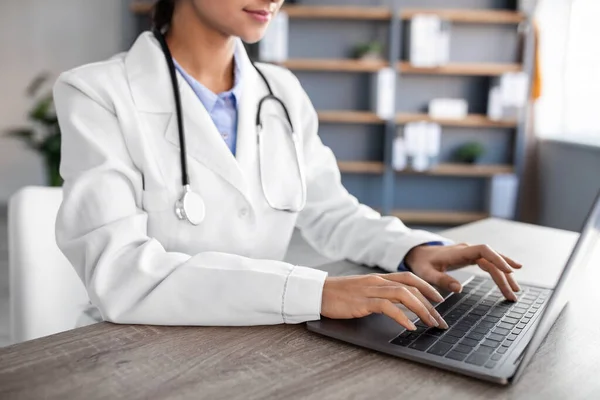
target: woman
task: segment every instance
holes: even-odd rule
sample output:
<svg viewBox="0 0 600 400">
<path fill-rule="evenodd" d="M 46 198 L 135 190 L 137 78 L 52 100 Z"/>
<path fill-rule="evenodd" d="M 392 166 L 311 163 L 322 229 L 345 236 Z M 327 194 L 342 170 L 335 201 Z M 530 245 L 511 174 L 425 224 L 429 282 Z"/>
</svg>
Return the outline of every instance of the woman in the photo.
<svg viewBox="0 0 600 400">
<path fill-rule="evenodd" d="M 397 218 L 383 217 L 359 203 L 342 186 L 334 155 L 318 138 L 316 113 L 297 79 L 286 69 L 264 64 L 253 67 L 240 41 L 257 42 L 284 1 L 250 0 L 160 0 L 155 13 L 156 33 L 144 32 L 129 51 L 104 62 L 84 66 L 62 74 L 55 86 L 55 100 L 63 137 L 61 173 L 64 179 L 64 199 L 57 221 L 57 243 L 77 271 L 87 289 L 92 305 L 87 315 L 118 323 L 174 325 L 241 325 L 295 323 L 327 317 L 343 319 L 383 312 L 409 330 L 416 327 L 394 303 L 402 303 L 430 326 L 448 327 L 429 302 L 443 300 L 430 283 L 457 293 L 462 286 L 444 271 L 476 263 L 490 273 L 506 298 L 514 300 L 518 286 L 510 272 L 521 265 L 485 246 L 451 245 L 435 234 L 409 229 Z M 325 256 L 383 268 L 391 273 L 331 278 L 324 272 L 282 262 L 294 228 L 299 228 L 306 240 Z M 270 88 L 288 110 L 273 101 L 260 112 L 260 130 L 255 129 L 258 105 Z M 187 167 L 191 194 L 185 202 L 190 208 L 182 211 L 181 199 Z M 182 118 L 178 119 L 177 94 L 182 106 Z M 292 129 L 297 140 L 292 146 Z M 178 90 L 172 88 L 173 76 Z M 182 139 L 187 142 L 184 154 Z"/>
</svg>

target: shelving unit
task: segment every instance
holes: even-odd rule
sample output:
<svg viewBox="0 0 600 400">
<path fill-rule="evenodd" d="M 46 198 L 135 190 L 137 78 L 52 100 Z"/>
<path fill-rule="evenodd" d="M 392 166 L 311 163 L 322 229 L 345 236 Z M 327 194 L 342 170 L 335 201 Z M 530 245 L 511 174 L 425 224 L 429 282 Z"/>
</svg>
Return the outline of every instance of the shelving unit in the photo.
<svg viewBox="0 0 600 400">
<path fill-rule="evenodd" d="M 390 20 L 392 16 L 391 10 L 387 7 L 359 6 L 313 6 L 291 5 L 285 5 L 283 8 L 290 18 L 301 19 L 325 19 L 358 20 Z"/>
<path fill-rule="evenodd" d="M 336 145 L 345 148 L 344 156 L 338 164 L 344 180 L 348 179 L 354 189 L 380 202 L 377 208 L 384 214 L 397 216 L 408 224 L 457 225 L 476 221 L 489 216 L 489 211 L 477 206 L 471 211 L 442 210 L 446 196 L 460 192 L 454 185 L 469 189 L 480 188 L 496 175 L 513 174 L 520 176 L 525 120 L 494 121 L 489 119 L 478 107 L 463 119 L 436 119 L 414 107 L 399 109 L 393 119 L 385 120 L 367 109 L 363 99 L 357 109 L 329 107 L 317 110 L 323 136 L 329 135 L 331 147 L 336 153 Z M 387 6 L 374 6 L 366 0 L 364 5 L 346 5 L 343 0 L 328 0 L 329 5 L 323 5 L 315 0 L 305 0 L 306 4 L 285 4 L 284 9 L 291 21 L 292 35 L 295 24 L 310 24 L 310 29 L 317 28 L 320 35 L 339 28 L 349 30 L 349 24 L 355 24 L 366 32 L 365 23 L 377 24 L 377 29 L 387 27 L 387 56 L 380 60 L 366 60 L 344 59 L 340 52 L 311 57 L 305 48 L 301 57 L 293 57 L 278 64 L 297 73 L 304 85 L 309 84 L 313 76 L 328 77 L 318 81 L 321 88 L 331 77 L 335 83 L 345 79 L 354 80 L 354 85 L 342 90 L 357 90 L 364 87 L 366 81 L 353 76 L 367 75 L 392 65 L 397 71 L 400 88 L 406 79 L 414 79 L 409 87 L 413 90 L 427 78 L 448 76 L 451 81 L 475 79 L 478 85 L 485 84 L 491 78 L 508 72 L 532 71 L 533 53 L 527 35 L 519 37 L 518 50 L 519 60 L 453 62 L 439 68 L 419 68 L 402 59 L 405 42 L 403 25 L 417 14 L 434 14 L 456 25 L 468 25 L 470 29 L 496 29 L 504 35 L 512 29 L 516 33 L 530 24 L 527 16 L 518 11 L 496 9 L 502 0 L 472 0 L 481 7 L 477 9 L 446 9 L 426 8 L 429 1 L 394 0 Z M 456 136 L 477 138 L 501 145 L 512 153 L 507 159 L 496 157 L 484 164 L 473 165 L 452 163 L 447 160 L 425 172 L 406 170 L 398 172 L 392 168 L 392 144 L 398 128 L 403 125 L 420 121 L 434 122 L 449 130 L 443 130 L 443 141 L 456 142 Z M 407 184 L 412 188 L 421 181 L 423 186 L 448 182 L 445 189 L 436 189 L 438 207 L 432 207 L 430 203 L 415 207 L 398 204 L 397 189 Z M 131 11 L 139 15 L 146 15 L 152 10 L 152 2 L 133 1 Z M 366 145 L 365 156 L 352 160 L 348 149 Z M 344 135 L 358 139 L 351 144 L 343 139 Z M 373 157 L 378 148 L 383 151 L 379 160 Z M 327 46 L 327 38 L 324 37 L 316 46 Z M 339 42 L 345 39 L 338 33 L 332 36 Z M 419 4 L 419 7 L 403 7 L 404 3 Z M 473 86 L 464 86 L 463 92 L 472 92 Z M 504 0 L 508 7 L 514 6 L 513 0 Z M 350 36 L 356 40 L 356 32 L 348 31 Z M 312 21 L 319 21 L 328 25 L 314 25 Z M 475 96 L 480 103 L 487 96 Z M 499 139 L 511 141 L 509 145 Z M 448 7 L 456 5 L 450 1 Z"/>
<path fill-rule="evenodd" d="M 465 177 L 490 177 L 499 174 L 508 174 L 514 172 L 514 167 L 510 165 L 469 165 L 454 163 L 442 163 L 424 172 L 420 172 L 409 169 L 394 172 L 399 175 L 417 175 L 440 176 Z M 342 173 L 359 174 L 381 174 L 385 172 L 385 164 L 381 162 L 371 161 L 340 161 L 338 165 Z"/>
<path fill-rule="evenodd" d="M 356 124 L 383 124 L 385 121 L 380 118 L 374 113 L 366 111 L 346 111 L 342 110 L 336 111 L 331 110 L 329 111 L 318 111 L 319 121 L 322 123 L 333 123 Z"/>
<path fill-rule="evenodd" d="M 406 224 L 437 225 L 460 225 L 478 221 L 489 217 L 489 214 L 485 213 L 471 212 L 458 212 L 454 211 L 450 212 L 407 210 L 394 210 L 391 214 L 399 218 Z"/>
<path fill-rule="evenodd" d="M 506 120 L 500 121 L 492 120 L 484 115 L 472 114 L 460 119 L 447 119 L 431 118 L 428 114 L 420 113 L 397 113 L 395 120 L 396 124 L 401 125 L 412 122 L 417 122 L 421 121 L 438 123 L 442 126 L 451 127 L 490 128 L 517 128 L 517 120 Z M 386 122 L 373 112 L 365 111 L 324 110 L 318 112 L 320 123 L 359 124 L 382 124 Z"/>
<path fill-rule="evenodd" d="M 150 13 L 151 12 L 153 8 L 154 2 L 144 1 L 133 1 L 130 5 L 130 11 L 135 14 L 141 15 L 145 15 Z"/>
<path fill-rule="evenodd" d="M 290 59 L 279 64 L 291 70 L 300 71 L 320 71 L 343 72 L 376 72 L 383 68 L 390 66 L 386 61 L 380 60 L 354 60 L 350 59 L 346 60 L 342 59 Z"/>
<path fill-rule="evenodd" d="M 451 22 L 477 24 L 517 24 L 526 20 L 526 16 L 521 12 L 498 10 L 477 10 L 451 9 L 435 10 L 424 8 L 411 8 L 402 10 L 400 14 L 401 19 L 408 20 L 419 14 L 432 14 Z"/>
<path fill-rule="evenodd" d="M 519 72 L 523 70 L 522 65 L 518 64 L 503 64 L 481 63 L 453 63 L 439 67 L 431 68 L 425 68 L 412 66 L 409 62 L 399 62 L 398 67 L 399 71 L 404 74 L 426 74 L 449 75 L 483 76 L 496 76 L 511 72 Z"/>
<path fill-rule="evenodd" d="M 404 74 L 455 75 L 482 76 L 495 76 L 510 72 L 518 72 L 522 71 L 522 65 L 518 64 L 465 63 L 454 63 L 439 67 L 431 68 L 414 67 L 409 62 L 398 62 L 397 67 L 398 71 Z M 343 72 L 376 72 L 382 68 L 389 67 L 389 63 L 383 60 L 321 59 L 290 59 L 279 64 L 291 70 L 300 71 L 320 71 Z"/>
<path fill-rule="evenodd" d="M 489 128 L 516 128 L 518 121 L 514 121 L 506 120 L 500 121 L 490 120 L 486 115 L 470 114 L 466 118 L 458 119 L 445 119 L 433 118 L 426 114 L 420 114 L 398 113 L 396 119 L 396 123 L 401 125 L 406 123 L 422 121 L 438 123 L 439 125 L 449 127 Z"/>
<path fill-rule="evenodd" d="M 357 174 L 381 174 L 385 171 L 385 167 L 384 163 L 380 162 L 372 161 L 341 161 L 337 163 L 339 168 L 342 173 Z"/>
</svg>

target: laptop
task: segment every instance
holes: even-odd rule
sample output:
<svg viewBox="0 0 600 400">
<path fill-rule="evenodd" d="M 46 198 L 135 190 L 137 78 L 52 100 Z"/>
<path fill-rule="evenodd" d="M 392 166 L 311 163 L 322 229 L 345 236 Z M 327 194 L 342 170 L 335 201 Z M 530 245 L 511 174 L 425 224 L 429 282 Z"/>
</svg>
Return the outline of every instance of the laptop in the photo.
<svg viewBox="0 0 600 400">
<path fill-rule="evenodd" d="M 466 274 L 461 294 L 440 292 L 446 299 L 435 307 L 447 322 L 450 328 L 446 330 L 430 328 L 419 320 L 414 320 L 417 330 L 410 332 L 385 315 L 375 314 L 363 318 L 347 320 L 336 320 L 325 318 L 307 323 L 308 330 L 339 340 L 402 358 L 504 385 L 516 382 L 568 301 L 569 292 L 574 288 L 575 279 L 592 254 L 596 244 L 600 243 L 600 192 L 582 228 L 581 234 L 560 276 L 554 289 L 521 284 L 522 291 L 517 294 L 518 302 L 506 301 L 490 278 Z"/>
</svg>

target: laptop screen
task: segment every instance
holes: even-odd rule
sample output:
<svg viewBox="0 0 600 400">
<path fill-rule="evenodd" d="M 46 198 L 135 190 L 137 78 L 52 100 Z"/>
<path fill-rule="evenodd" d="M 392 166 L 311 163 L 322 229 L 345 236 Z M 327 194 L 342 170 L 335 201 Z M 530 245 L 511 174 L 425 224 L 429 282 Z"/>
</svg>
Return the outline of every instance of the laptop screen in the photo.
<svg viewBox="0 0 600 400">
<path fill-rule="evenodd" d="M 520 376 L 529 362 L 568 301 L 570 294 L 577 284 L 577 280 L 581 277 L 584 270 L 589 264 L 591 258 L 600 246 L 600 193 L 599 193 L 585 222 L 579 238 L 562 272 L 555 288 L 543 312 L 538 321 L 534 335 L 523 353 L 522 361 L 519 366 L 512 380 L 516 381 Z"/>
</svg>

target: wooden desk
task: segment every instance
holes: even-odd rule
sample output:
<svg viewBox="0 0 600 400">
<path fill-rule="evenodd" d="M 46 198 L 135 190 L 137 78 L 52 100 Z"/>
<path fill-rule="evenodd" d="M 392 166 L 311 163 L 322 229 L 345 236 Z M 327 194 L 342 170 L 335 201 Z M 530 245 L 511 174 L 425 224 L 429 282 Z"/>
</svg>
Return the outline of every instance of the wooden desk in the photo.
<svg viewBox="0 0 600 400">
<path fill-rule="evenodd" d="M 597 317 L 600 291 L 594 290 L 600 278 L 600 268 L 587 268 L 588 274 L 529 366 L 523 378 L 514 386 L 505 388 L 384 355 L 319 336 L 307 331 L 304 326 L 268 326 L 244 328 L 213 328 L 122 326 L 103 323 L 0 349 L 0 399 L 41 399 L 154 398 L 159 399 L 192 398 L 228 399 L 303 398 L 326 399 L 434 399 L 585 399 L 600 398 L 600 324 Z M 483 240 L 524 263 L 523 277 L 530 279 L 560 270 L 578 235 L 572 233 L 494 220 L 487 220 L 446 232 L 447 236 L 460 241 L 479 242 Z M 366 272 L 363 268 L 344 263 L 335 263 L 322 268 L 334 273 Z M 543 276 L 542 281 L 554 279 Z"/>
</svg>

